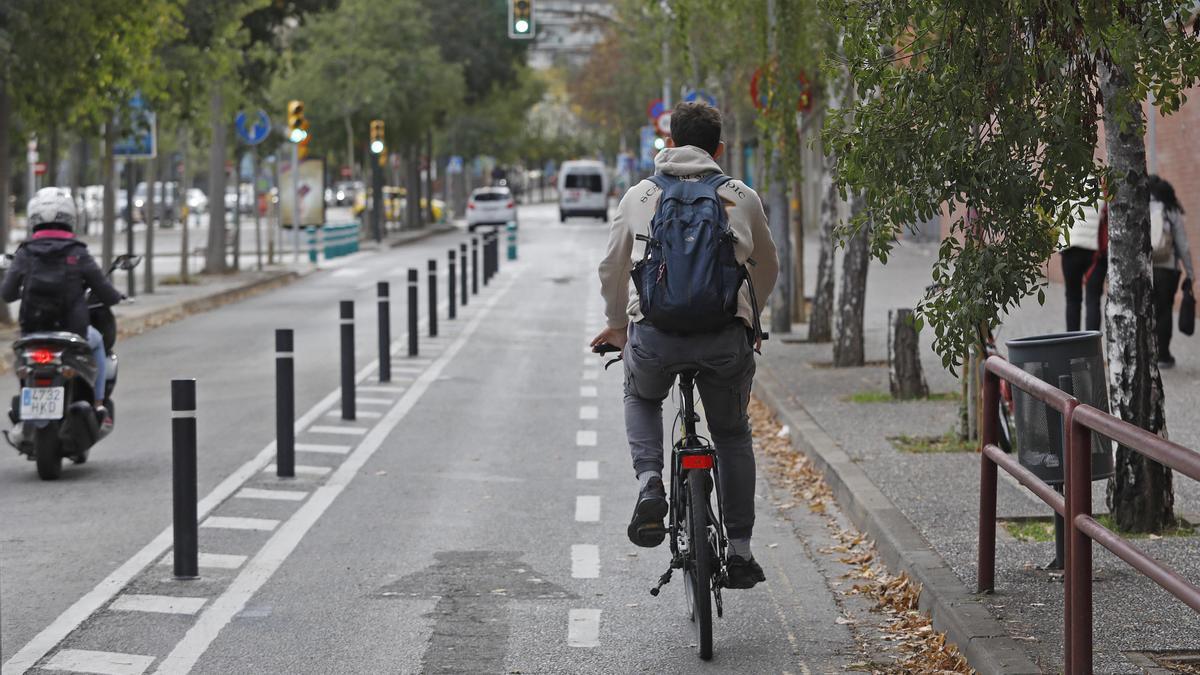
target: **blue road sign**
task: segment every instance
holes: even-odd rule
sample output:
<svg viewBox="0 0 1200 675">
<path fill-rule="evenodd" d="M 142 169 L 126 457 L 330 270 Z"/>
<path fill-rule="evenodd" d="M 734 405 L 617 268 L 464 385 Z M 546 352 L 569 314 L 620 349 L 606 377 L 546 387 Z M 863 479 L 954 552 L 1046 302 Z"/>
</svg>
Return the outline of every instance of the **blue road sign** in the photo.
<svg viewBox="0 0 1200 675">
<path fill-rule="evenodd" d="M 122 117 L 126 127 L 126 135 L 117 140 L 112 147 L 114 156 L 126 159 L 150 159 L 156 157 L 156 116 L 154 112 L 150 111 L 141 93 L 137 91 L 129 102 L 128 110 Z"/>
<path fill-rule="evenodd" d="M 463 156 L 454 155 L 449 157 L 446 169 L 446 173 L 451 174 L 462 174 L 464 167 Z"/>
<path fill-rule="evenodd" d="M 716 98 L 707 92 L 700 90 L 693 90 L 687 94 L 684 100 L 687 102 L 693 102 L 700 100 L 712 107 L 717 107 L 717 102 Z"/>
<path fill-rule="evenodd" d="M 251 145 L 256 145 L 264 141 L 270 133 L 270 119 L 266 112 L 258 109 L 253 125 L 248 126 L 249 120 L 245 112 L 239 112 L 235 119 L 235 127 L 237 135 L 242 142 Z"/>
<path fill-rule="evenodd" d="M 657 138 L 656 128 L 650 124 L 640 129 L 640 141 L 639 168 L 643 171 L 649 171 L 653 169 L 653 163 L 657 150 L 655 147 L 655 141 Z"/>
</svg>

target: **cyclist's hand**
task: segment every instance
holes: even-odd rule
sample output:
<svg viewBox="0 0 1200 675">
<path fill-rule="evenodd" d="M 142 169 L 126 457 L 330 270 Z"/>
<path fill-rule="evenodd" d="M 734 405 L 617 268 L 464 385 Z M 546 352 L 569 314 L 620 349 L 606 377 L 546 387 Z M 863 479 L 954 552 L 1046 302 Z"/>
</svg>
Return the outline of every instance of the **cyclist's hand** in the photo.
<svg viewBox="0 0 1200 675">
<path fill-rule="evenodd" d="M 607 343 L 623 350 L 627 342 L 627 328 L 618 329 L 606 328 L 589 343 L 593 348 L 600 344 Z"/>
</svg>

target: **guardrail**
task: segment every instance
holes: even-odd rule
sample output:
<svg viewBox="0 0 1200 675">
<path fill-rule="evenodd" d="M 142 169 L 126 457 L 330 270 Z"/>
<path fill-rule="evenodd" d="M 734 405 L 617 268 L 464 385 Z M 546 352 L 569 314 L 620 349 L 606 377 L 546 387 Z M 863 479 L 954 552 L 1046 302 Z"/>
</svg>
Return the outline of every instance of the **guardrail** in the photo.
<svg viewBox="0 0 1200 675">
<path fill-rule="evenodd" d="M 359 251 L 360 223 L 353 223 L 321 226 L 319 233 L 318 228 L 306 227 L 308 253 L 309 261 L 314 263 L 318 262 L 318 248 L 322 251 L 325 260 L 354 253 Z"/>
<path fill-rule="evenodd" d="M 1001 467 L 1066 519 L 1066 559 L 1064 567 L 1064 671 L 1069 674 L 1093 672 L 1093 618 L 1092 541 L 1098 543 L 1200 614 L 1200 588 L 1146 554 L 1115 533 L 1099 524 L 1092 516 L 1091 491 L 1091 433 L 1097 433 L 1200 482 L 1200 453 L 1162 438 L 1079 401 L 1072 396 L 1035 377 L 996 355 L 987 359 L 983 388 L 984 415 L 981 431 L 981 471 L 978 570 L 978 592 L 994 591 L 995 575 L 997 467 Z M 1002 378 L 1063 415 L 1065 490 L 1062 496 L 998 447 L 999 383 Z"/>
</svg>

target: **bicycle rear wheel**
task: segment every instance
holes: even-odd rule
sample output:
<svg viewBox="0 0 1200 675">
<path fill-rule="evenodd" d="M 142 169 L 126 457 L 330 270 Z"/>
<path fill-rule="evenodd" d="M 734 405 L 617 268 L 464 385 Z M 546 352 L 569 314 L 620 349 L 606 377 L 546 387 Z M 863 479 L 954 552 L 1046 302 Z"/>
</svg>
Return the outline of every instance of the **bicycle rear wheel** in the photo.
<svg viewBox="0 0 1200 675">
<path fill-rule="evenodd" d="M 685 589 L 687 593 L 690 616 L 695 625 L 699 658 L 710 659 L 712 655 L 712 601 L 711 586 L 713 561 L 709 538 L 707 476 L 703 469 L 692 469 L 687 472 L 687 489 L 686 522 L 688 534 L 688 554 L 690 565 L 685 571 Z"/>
</svg>

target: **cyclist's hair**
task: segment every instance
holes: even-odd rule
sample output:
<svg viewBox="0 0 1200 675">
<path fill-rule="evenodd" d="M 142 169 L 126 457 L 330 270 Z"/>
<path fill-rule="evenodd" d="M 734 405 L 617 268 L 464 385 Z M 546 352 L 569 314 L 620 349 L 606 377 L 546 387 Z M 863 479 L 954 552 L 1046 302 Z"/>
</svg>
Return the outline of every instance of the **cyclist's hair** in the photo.
<svg viewBox="0 0 1200 675">
<path fill-rule="evenodd" d="M 680 102 L 673 109 L 670 124 L 671 137 L 676 146 L 692 145 L 704 150 L 711 155 L 717 151 L 721 140 L 722 118 L 720 111 L 704 102 Z"/>
</svg>

